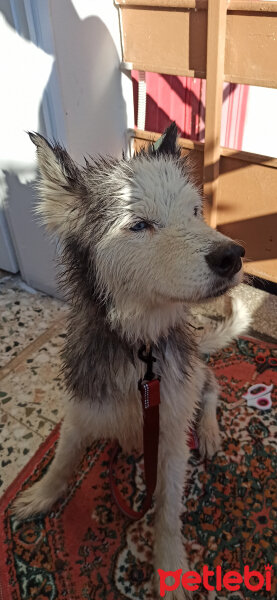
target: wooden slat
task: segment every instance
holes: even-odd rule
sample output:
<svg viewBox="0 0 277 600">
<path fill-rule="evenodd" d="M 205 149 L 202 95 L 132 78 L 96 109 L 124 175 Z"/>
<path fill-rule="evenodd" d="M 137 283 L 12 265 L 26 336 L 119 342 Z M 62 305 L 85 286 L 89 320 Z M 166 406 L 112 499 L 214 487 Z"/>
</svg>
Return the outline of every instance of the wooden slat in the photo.
<svg viewBox="0 0 277 600">
<path fill-rule="evenodd" d="M 161 133 L 152 132 L 139 130 L 128 130 L 128 132 L 133 138 L 141 140 L 149 143 L 155 141 L 160 137 Z M 203 143 L 184 138 L 179 138 L 179 142 L 182 148 L 186 148 L 190 150 L 195 150 L 204 151 L 204 145 Z"/>
<path fill-rule="evenodd" d="M 269 79 L 271 78 L 264 79 L 260 79 L 256 77 L 251 78 L 251 77 L 240 76 L 236 75 L 230 75 L 226 74 L 224 77 L 224 81 L 231 83 L 242 84 L 244 84 L 254 86 L 270 88 L 277 88 L 277 86 L 276 79 Z"/>
<path fill-rule="evenodd" d="M 276 202 L 277 174 L 276 163 L 274 168 L 270 168 L 263 163 L 257 164 L 247 162 L 231 156 L 222 156 L 220 162 L 220 171 L 217 212 L 217 228 L 223 233 L 234 239 L 240 240 L 246 247 L 246 271 L 257 276 L 277 283 L 277 223 Z"/>
<path fill-rule="evenodd" d="M 207 21 L 207 11 L 169 10 L 150 8 L 122 7 L 121 13 L 122 29 L 123 61 L 127 63 L 133 63 L 133 69 L 170 74 L 175 74 L 201 78 L 205 77 L 206 67 Z"/>
<path fill-rule="evenodd" d="M 185 2 L 167 2 L 151 4 L 145 0 L 144 6 L 126 3 L 121 5 L 121 11 L 123 34 L 123 51 L 124 61 L 132 64 L 134 69 L 183 76 L 206 78 L 207 10 L 203 9 L 204 4 Z M 249 2 L 248 6 L 250 10 L 246 11 L 247 4 L 238 0 L 232 0 L 228 5 L 226 36 L 226 48 L 224 74 L 224 81 L 277 88 L 277 78 L 276 58 L 277 54 L 277 2 Z M 188 9 L 185 5 L 193 5 L 197 6 L 197 10 Z"/>
<path fill-rule="evenodd" d="M 229 0 L 228 5 L 228 11 L 237 11 L 265 13 L 277 13 L 277 2 L 268 1 L 248 0 Z"/>
<path fill-rule="evenodd" d="M 208 212 L 207 217 L 212 226 L 216 227 L 216 209 L 219 171 L 220 151 L 221 114 L 222 104 L 223 83 L 224 71 L 225 39 L 226 25 L 226 0 L 214 0 L 209 3 L 208 12 L 207 66 L 206 108 L 205 129 L 204 168 L 204 193 L 208 203 Z"/>
<path fill-rule="evenodd" d="M 253 164 L 259 164 L 268 167 L 277 169 L 277 158 L 273 158 L 265 155 L 261 155 L 244 151 L 233 150 L 229 148 L 221 147 L 220 152 L 221 156 L 226 157 L 232 158 L 234 160 L 238 160 Z"/>
<path fill-rule="evenodd" d="M 208 6 L 208 0 L 116 0 L 116 4 L 120 6 L 136 6 L 154 8 L 152 7 L 163 8 L 179 8 L 188 9 L 207 10 Z M 228 11 L 241 11 L 265 13 L 271 12 L 272 13 L 277 12 L 276 2 L 252 0 L 229 0 L 227 3 L 227 7 Z"/>
<path fill-rule="evenodd" d="M 273 168 L 277 168 L 277 158 L 273 158 L 269 156 L 232 149 L 224 147 L 220 147 L 220 156 L 229 157 L 235 160 L 238 160 L 254 164 L 260 164 L 267 167 Z M 147 143 L 155 141 L 160 137 L 161 133 L 138 130 L 139 129 L 133 130 L 129 129 L 128 132 L 131 137 L 143 141 L 147 144 Z M 196 150 L 203 153 L 204 149 L 204 143 L 184 138 L 179 138 L 178 142 L 182 148 L 190 150 Z"/>
<path fill-rule="evenodd" d="M 116 0 L 116 4 L 123 7 L 125 6 L 134 7 L 162 8 L 202 9 L 206 9 L 207 11 L 208 1 L 206 0 Z"/>
<path fill-rule="evenodd" d="M 273 88 L 273 89 L 277 88 L 277 84 L 275 79 L 261 79 L 248 77 L 246 82 L 246 77 L 234 76 L 226 74 L 228 75 L 224 75 L 224 81 L 229 83 L 242 84 L 260 87 Z M 174 68 L 168 67 L 165 74 L 170 75 L 175 75 L 202 79 L 206 79 L 206 72 L 186 69 L 182 69 L 179 73 L 176 74 L 176 69 Z M 154 73 L 161 73 L 159 66 L 152 66 L 151 69 L 145 69 L 145 64 L 139 63 L 138 62 L 132 63 L 122 63 L 122 68 L 125 68 L 127 70 L 150 71 Z"/>
<path fill-rule="evenodd" d="M 277 87 L 277 14 L 260 15 L 259 13 L 233 13 L 228 15 L 226 33 L 225 76 L 225 80 L 252 85 L 260 85 L 264 87 Z"/>
</svg>

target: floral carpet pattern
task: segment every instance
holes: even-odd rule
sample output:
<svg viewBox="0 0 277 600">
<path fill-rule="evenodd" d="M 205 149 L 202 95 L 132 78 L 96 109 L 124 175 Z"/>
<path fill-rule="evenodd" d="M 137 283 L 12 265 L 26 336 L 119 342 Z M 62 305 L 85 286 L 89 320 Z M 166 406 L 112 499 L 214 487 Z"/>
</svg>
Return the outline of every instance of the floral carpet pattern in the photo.
<svg viewBox="0 0 277 600">
<path fill-rule="evenodd" d="M 264 600 L 277 598 L 277 401 L 276 392 L 277 376 L 276 367 L 271 366 L 262 373 L 257 372 L 256 356 L 262 353 L 266 359 L 277 351 L 260 340 L 241 338 L 209 360 L 221 386 L 221 399 L 219 403 L 218 416 L 222 437 L 222 448 L 211 461 L 203 461 L 194 450 L 191 455 L 181 523 L 191 568 L 201 574 L 204 564 L 213 570 L 218 565 L 222 565 L 222 571 L 235 570 L 242 573 L 245 565 L 264 573 L 266 564 L 272 565 L 276 572 L 272 576 L 272 591 L 251 592 L 244 587 L 238 592 L 215 591 L 211 597 L 204 589 L 194 592 L 194 600 Z M 29 486 L 44 473 L 53 457 L 58 431 L 57 427 L 8 489 L 0 503 L 0 600 L 63 600 L 86 600 L 153 599 L 152 578 L 153 509 L 138 523 L 131 523 L 120 514 L 111 496 L 108 468 L 112 445 L 106 442 L 98 443 L 89 448 L 78 471 L 70 483 L 67 494 L 53 508 L 49 514 L 20 522 L 11 514 L 11 504 L 21 489 Z M 126 496 L 135 504 L 140 501 L 143 490 L 142 458 L 121 456 L 117 469 L 117 478 Z M 253 383 L 274 384 L 271 410 L 264 411 L 249 407 L 242 397 Z"/>
</svg>

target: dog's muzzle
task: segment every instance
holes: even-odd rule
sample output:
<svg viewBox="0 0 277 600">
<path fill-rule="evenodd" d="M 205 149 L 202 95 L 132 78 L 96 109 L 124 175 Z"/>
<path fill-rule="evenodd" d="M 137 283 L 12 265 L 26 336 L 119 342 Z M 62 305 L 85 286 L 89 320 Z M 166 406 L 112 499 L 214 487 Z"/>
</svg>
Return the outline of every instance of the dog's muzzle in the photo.
<svg viewBox="0 0 277 600">
<path fill-rule="evenodd" d="M 245 249 L 240 245 L 233 243 L 227 244 L 218 244 L 212 252 L 205 256 L 206 261 L 213 272 L 222 277 L 226 278 L 230 278 L 236 274 L 240 270 L 242 266 L 242 262 L 241 258 L 245 255 Z"/>
</svg>

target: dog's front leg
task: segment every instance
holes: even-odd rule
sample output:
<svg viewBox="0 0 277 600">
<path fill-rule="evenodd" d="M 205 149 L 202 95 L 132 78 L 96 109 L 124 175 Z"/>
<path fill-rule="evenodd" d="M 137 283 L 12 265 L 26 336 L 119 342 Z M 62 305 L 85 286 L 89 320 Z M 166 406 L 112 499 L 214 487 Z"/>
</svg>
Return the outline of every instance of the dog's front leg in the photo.
<svg viewBox="0 0 277 600">
<path fill-rule="evenodd" d="M 205 379 L 201 395 L 201 410 L 200 417 L 197 429 L 199 440 L 199 450 L 202 457 L 212 458 L 215 453 L 220 449 L 220 444 L 221 440 L 216 410 L 217 408 L 217 402 L 219 394 L 219 388 L 214 373 L 207 366 L 204 371 L 205 375 Z"/>
<path fill-rule="evenodd" d="M 61 428 L 60 436 L 55 456 L 46 474 L 32 486 L 24 490 L 18 497 L 14 503 L 13 507 L 13 511 L 18 518 L 25 518 L 43 512 L 47 512 L 65 491 L 68 485 L 68 481 L 79 461 L 84 450 L 85 446 L 88 441 L 90 423 L 81 418 L 82 414 L 82 408 L 79 404 L 71 406 L 67 413 Z"/>
<path fill-rule="evenodd" d="M 161 414 L 159 453 L 158 478 L 155 497 L 156 505 L 154 540 L 154 561 L 155 579 L 157 596 L 160 597 L 160 577 L 158 573 L 158 569 L 165 571 L 176 571 L 181 568 L 182 572 L 189 570 L 181 532 L 181 518 L 183 488 L 184 488 L 189 451 L 186 438 L 183 418 L 177 419 L 173 424 Z M 181 583 L 175 591 L 167 591 L 165 596 L 166 600 L 183 600 L 191 597 L 182 587 Z M 168 577 L 165 582 L 169 585 L 174 583 L 173 577 Z"/>
</svg>

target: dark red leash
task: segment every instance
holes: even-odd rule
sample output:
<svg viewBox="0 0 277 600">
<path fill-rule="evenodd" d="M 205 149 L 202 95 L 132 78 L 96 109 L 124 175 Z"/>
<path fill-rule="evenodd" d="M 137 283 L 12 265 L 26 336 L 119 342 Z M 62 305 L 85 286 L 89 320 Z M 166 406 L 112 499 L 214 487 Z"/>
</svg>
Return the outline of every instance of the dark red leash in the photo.
<svg viewBox="0 0 277 600">
<path fill-rule="evenodd" d="M 143 431 L 144 467 L 146 490 L 146 494 L 140 511 L 135 511 L 129 507 L 121 495 L 117 487 L 113 477 L 113 470 L 116 459 L 120 451 L 120 445 L 116 446 L 111 458 L 109 472 L 111 490 L 116 503 L 124 515 L 133 520 L 138 520 L 142 518 L 151 506 L 154 492 L 156 487 L 157 477 L 159 434 L 159 415 L 160 393 L 160 378 L 155 376 L 153 372 L 153 364 L 156 360 L 152 355 L 152 348 L 148 347 L 148 353 L 145 345 L 138 352 L 139 358 L 147 364 L 147 370 L 145 374 L 144 379 L 139 381 L 138 385 L 141 395 L 144 422 Z M 198 438 L 196 431 L 191 428 L 189 434 L 189 447 L 196 450 L 199 446 Z"/>
<path fill-rule="evenodd" d="M 151 506 L 154 492 L 156 487 L 157 477 L 158 454 L 159 436 L 159 415 L 160 393 L 160 378 L 155 376 L 152 369 L 153 363 L 156 359 L 152 356 L 152 348 L 150 348 L 147 353 L 145 345 L 139 350 L 138 357 L 147 364 L 147 369 L 144 379 L 139 381 L 138 385 L 141 395 L 144 423 L 143 430 L 144 468 L 145 476 L 146 494 L 140 511 L 135 511 L 131 509 L 122 497 L 117 487 L 113 477 L 113 467 L 120 450 L 119 446 L 116 447 L 111 458 L 109 471 L 111 490 L 116 503 L 125 516 L 133 520 L 138 520 L 142 518 Z"/>
</svg>

